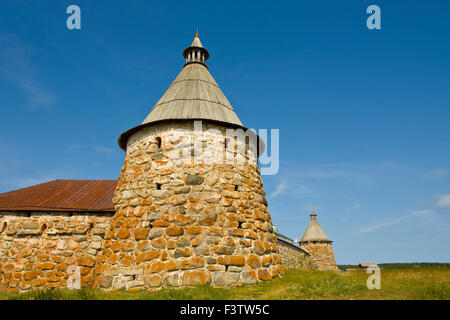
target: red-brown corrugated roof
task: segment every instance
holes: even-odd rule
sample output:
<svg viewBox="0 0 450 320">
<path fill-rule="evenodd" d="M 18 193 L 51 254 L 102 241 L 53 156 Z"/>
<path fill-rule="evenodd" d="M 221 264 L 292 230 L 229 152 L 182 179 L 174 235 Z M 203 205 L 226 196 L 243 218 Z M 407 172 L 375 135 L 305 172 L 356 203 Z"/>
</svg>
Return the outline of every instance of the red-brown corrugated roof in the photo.
<svg viewBox="0 0 450 320">
<path fill-rule="evenodd" d="M 109 212 L 114 211 L 114 206 L 112 201 L 117 182 L 116 180 L 54 180 L 49 182 L 36 185 L 4 193 L 0 194 L 0 211 L 105 211 Z"/>
</svg>

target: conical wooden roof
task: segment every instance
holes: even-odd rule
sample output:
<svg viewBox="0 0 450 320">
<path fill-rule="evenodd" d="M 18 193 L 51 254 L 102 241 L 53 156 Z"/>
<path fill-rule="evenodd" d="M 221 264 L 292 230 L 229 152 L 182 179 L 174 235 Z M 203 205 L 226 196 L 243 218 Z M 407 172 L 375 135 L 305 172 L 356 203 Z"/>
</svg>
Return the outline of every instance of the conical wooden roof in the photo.
<svg viewBox="0 0 450 320">
<path fill-rule="evenodd" d="M 299 243 L 313 241 L 318 241 L 331 242 L 333 241 L 329 240 L 316 218 L 317 214 L 313 212 L 310 216 L 311 218 L 310 222 L 305 231 Z"/>
<path fill-rule="evenodd" d="M 197 63 L 192 63 L 185 66 L 168 89 L 156 104 L 143 122 L 143 124 L 162 120 L 175 119 L 199 119 L 212 120 L 242 126 L 242 124 L 231 105 L 208 70 L 204 65 Z"/>
<path fill-rule="evenodd" d="M 209 56 L 208 51 L 203 47 L 197 33 L 191 45 L 183 51 L 183 55 L 186 59 L 186 63 L 177 77 L 167 90 L 152 109 L 145 119 L 142 124 L 127 131 L 122 134 L 119 139 L 119 144 L 121 148 L 125 150 L 128 137 L 133 133 L 148 125 L 162 121 L 173 120 L 208 120 L 246 129 L 240 121 L 233 108 L 210 73 L 205 63 Z"/>
</svg>

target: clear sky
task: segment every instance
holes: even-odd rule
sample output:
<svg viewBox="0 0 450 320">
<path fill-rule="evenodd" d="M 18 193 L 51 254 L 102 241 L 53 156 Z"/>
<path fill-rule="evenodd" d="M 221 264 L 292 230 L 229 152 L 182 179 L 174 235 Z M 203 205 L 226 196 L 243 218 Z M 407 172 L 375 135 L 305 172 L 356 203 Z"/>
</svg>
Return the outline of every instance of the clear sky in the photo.
<svg viewBox="0 0 450 320">
<path fill-rule="evenodd" d="M 377 262 L 450 261 L 450 1 L 186 1 L 87 1 L 81 0 L 61 1 L 1 0 L 0 7 L 0 193 L 54 179 L 117 179 L 125 154 L 116 144 L 120 133 L 140 123 L 177 75 L 184 62 L 180 52 L 192 42 L 197 25 L 203 44 L 211 54 L 208 64 L 211 72 L 245 125 L 254 128 L 280 129 L 280 172 L 276 175 L 262 177 L 272 218 L 282 234 L 299 239 L 306 228 L 311 210 L 318 211 L 318 220 L 333 242 L 337 263 Z M 81 7 L 81 30 L 68 30 L 66 9 L 71 3 Z M 381 8 L 381 30 L 368 30 L 366 8 L 374 3 Z"/>
</svg>

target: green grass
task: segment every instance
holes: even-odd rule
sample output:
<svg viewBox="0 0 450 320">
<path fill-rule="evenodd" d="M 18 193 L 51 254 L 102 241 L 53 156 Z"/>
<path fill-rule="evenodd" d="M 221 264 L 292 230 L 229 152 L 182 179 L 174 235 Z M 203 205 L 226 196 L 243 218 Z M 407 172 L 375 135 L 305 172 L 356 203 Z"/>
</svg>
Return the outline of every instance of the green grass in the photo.
<svg viewBox="0 0 450 320">
<path fill-rule="evenodd" d="M 428 263 L 417 262 L 413 263 L 381 263 L 377 265 L 382 269 L 401 269 L 420 268 L 429 267 L 446 268 L 450 268 L 450 263 Z M 348 269 L 359 269 L 358 265 L 338 265 L 339 269 L 344 270 L 344 271 Z"/>
<path fill-rule="evenodd" d="M 51 300 L 66 300 L 70 299 L 79 300 L 117 300 L 139 299 L 152 300 L 206 300 L 210 299 L 225 300 L 260 299 L 284 300 L 291 299 L 441 299 L 450 300 L 450 268 L 428 267 L 397 268 L 388 268 L 381 270 L 381 290 L 369 290 L 366 286 L 367 275 L 364 270 L 354 270 L 343 272 L 319 271 L 286 270 L 284 277 L 254 285 L 250 285 L 228 289 L 213 288 L 209 286 L 203 286 L 192 288 L 151 291 L 140 291 L 136 292 L 122 291 L 104 292 L 97 289 L 64 290 L 56 289 L 51 290 L 31 291 L 23 293 L 0 293 L 0 299 Z"/>
</svg>

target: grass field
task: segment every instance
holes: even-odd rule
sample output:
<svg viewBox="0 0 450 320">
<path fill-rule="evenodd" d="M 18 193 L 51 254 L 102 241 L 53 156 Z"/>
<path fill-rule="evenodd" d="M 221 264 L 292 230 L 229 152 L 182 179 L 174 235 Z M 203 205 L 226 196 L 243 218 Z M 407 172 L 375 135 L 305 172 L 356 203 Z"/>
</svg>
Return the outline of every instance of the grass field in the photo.
<svg viewBox="0 0 450 320">
<path fill-rule="evenodd" d="M 67 290 L 47 290 L 22 293 L 0 293 L 0 300 L 14 299 L 43 300 L 79 299 L 84 300 L 112 300 L 116 299 L 125 300 L 131 299 L 164 300 L 184 299 L 191 300 L 200 300 L 215 299 L 219 300 L 264 299 L 282 300 L 291 299 L 441 299 L 450 300 L 450 267 L 412 267 L 410 268 L 387 268 L 381 270 L 381 290 L 369 290 L 366 286 L 367 274 L 362 270 L 352 270 L 343 272 L 286 270 L 284 277 L 258 284 L 228 289 L 213 288 L 209 286 L 203 286 L 194 288 L 153 291 L 129 292 L 124 291 L 104 292 L 95 289 Z"/>
<path fill-rule="evenodd" d="M 377 264 L 382 270 L 389 269 L 401 269 L 422 268 L 430 267 L 445 268 L 450 268 L 450 263 L 442 263 L 417 262 L 413 263 L 381 263 Z M 356 265 L 338 265 L 339 269 L 344 271 L 348 269 L 356 269 L 360 268 Z"/>
</svg>

